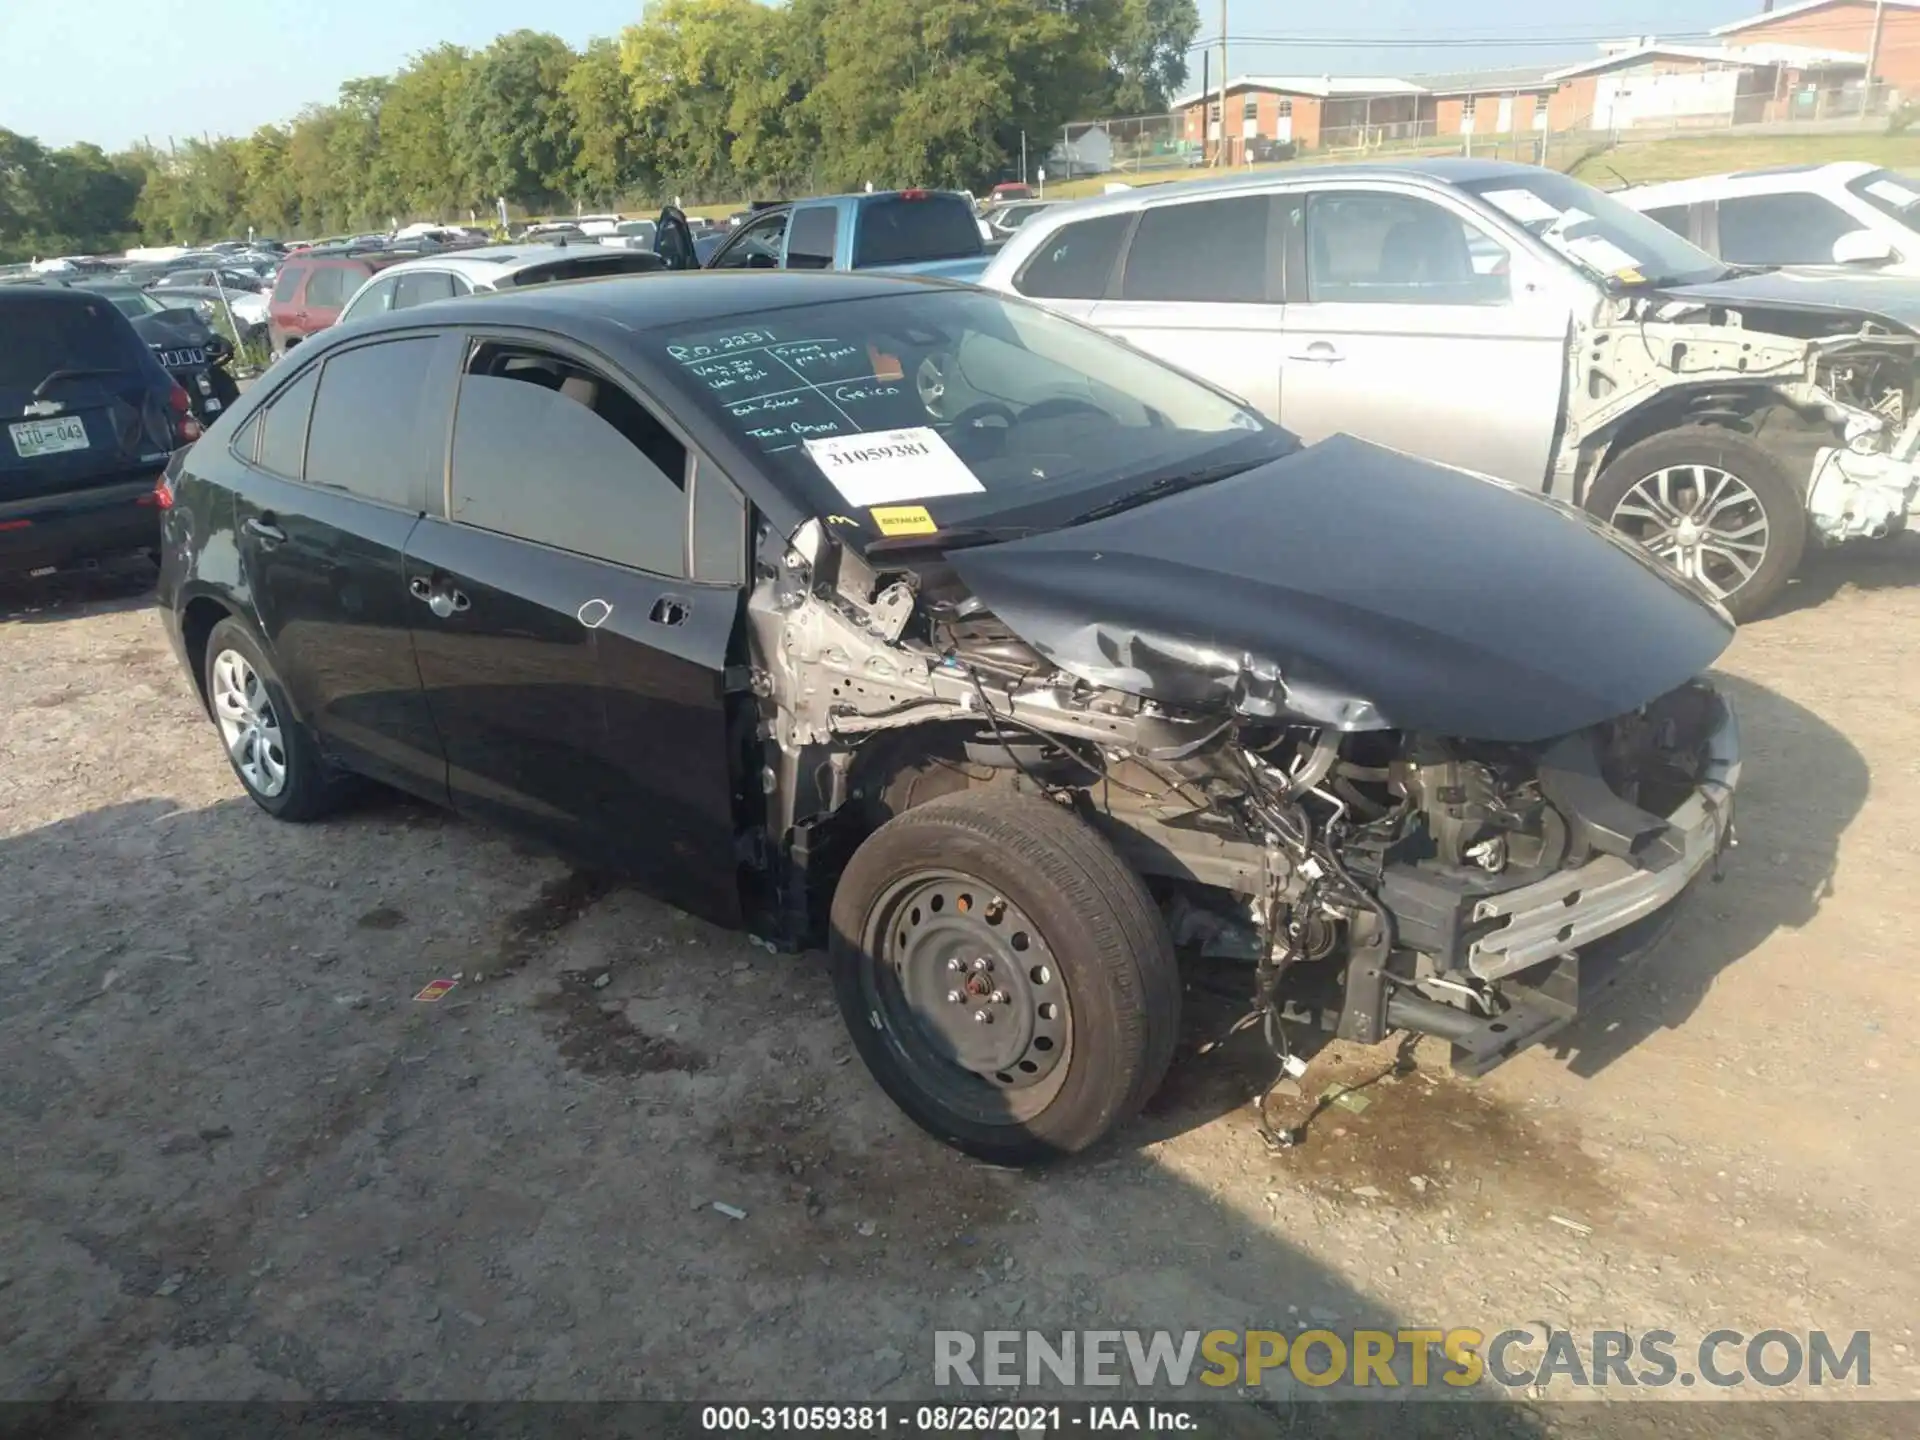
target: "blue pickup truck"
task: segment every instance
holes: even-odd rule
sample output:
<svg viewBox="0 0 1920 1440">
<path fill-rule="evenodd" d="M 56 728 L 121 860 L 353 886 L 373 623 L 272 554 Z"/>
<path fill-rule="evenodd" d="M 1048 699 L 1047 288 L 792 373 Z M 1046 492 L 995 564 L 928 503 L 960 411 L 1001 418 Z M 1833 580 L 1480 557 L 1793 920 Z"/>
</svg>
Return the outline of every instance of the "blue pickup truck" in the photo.
<svg viewBox="0 0 1920 1440">
<path fill-rule="evenodd" d="M 991 257 L 970 197 L 962 193 L 925 188 L 823 197 L 761 205 L 701 264 L 683 215 L 671 207 L 661 215 L 654 246 L 668 269 L 816 269 L 880 271 L 976 280 Z"/>
</svg>

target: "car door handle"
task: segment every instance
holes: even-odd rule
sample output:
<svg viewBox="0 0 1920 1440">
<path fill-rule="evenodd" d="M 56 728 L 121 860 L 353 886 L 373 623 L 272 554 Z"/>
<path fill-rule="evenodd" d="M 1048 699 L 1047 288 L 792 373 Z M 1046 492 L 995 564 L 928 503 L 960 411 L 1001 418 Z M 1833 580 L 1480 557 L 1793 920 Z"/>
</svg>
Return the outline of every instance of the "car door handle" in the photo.
<svg viewBox="0 0 1920 1440">
<path fill-rule="evenodd" d="M 1292 353 L 1286 358 L 1298 362 L 1325 363 L 1338 363 L 1346 357 L 1332 344 L 1323 340 L 1309 344 L 1304 351 Z"/>
<path fill-rule="evenodd" d="M 270 546 L 283 543 L 289 538 L 283 529 L 273 522 L 271 517 L 254 516 L 246 520 L 244 529 Z"/>
<path fill-rule="evenodd" d="M 444 619 L 468 610 L 470 606 L 470 599 L 456 588 L 437 586 L 424 577 L 417 577 L 409 582 L 409 593 L 416 599 L 426 603 L 436 617 Z"/>
<path fill-rule="evenodd" d="M 663 596 L 654 603 L 649 613 L 649 620 L 654 623 L 666 626 L 678 626 L 684 624 L 690 616 L 691 608 L 690 602 L 675 596 Z"/>
</svg>

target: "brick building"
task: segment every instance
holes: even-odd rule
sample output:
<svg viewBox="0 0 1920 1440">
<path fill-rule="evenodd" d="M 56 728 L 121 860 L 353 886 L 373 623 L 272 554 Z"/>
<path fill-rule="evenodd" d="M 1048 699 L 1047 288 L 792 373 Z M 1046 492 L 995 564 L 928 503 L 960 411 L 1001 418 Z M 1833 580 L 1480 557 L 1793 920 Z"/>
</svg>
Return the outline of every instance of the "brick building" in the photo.
<svg viewBox="0 0 1920 1440">
<path fill-rule="evenodd" d="M 1559 85 L 1550 104 L 1549 122 L 1552 129 L 1707 128 L 1798 118 L 1812 96 L 1821 114 L 1859 113 L 1867 58 L 1863 53 L 1768 41 L 1742 46 L 1672 45 L 1648 41 L 1610 47 L 1595 59 L 1549 72 L 1547 79 Z"/>
<path fill-rule="evenodd" d="M 1225 134 L 1229 160 L 1238 163 L 1252 140 L 1287 142 L 1309 149 L 1343 142 L 1337 137 L 1372 130 L 1389 139 L 1412 134 L 1418 121 L 1422 88 L 1411 81 L 1387 77 L 1247 76 L 1233 78 L 1227 85 L 1227 120 L 1223 127 L 1219 91 L 1191 91 L 1172 102 L 1180 120 L 1180 138 L 1198 147 L 1203 141 L 1211 149 Z"/>
<path fill-rule="evenodd" d="M 1920 0 L 1882 0 L 1880 34 L 1876 50 L 1874 35 L 1875 0 L 1802 0 L 1798 3 L 1769 5 L 1756 15 L 1721 26 L 1714 31 L 1729 49 L 1748 49 L 1770 45 L 1790 45 L 1874 55 L 1874 77 L 1908 96 L 1920 95 Z"/>
</svg>

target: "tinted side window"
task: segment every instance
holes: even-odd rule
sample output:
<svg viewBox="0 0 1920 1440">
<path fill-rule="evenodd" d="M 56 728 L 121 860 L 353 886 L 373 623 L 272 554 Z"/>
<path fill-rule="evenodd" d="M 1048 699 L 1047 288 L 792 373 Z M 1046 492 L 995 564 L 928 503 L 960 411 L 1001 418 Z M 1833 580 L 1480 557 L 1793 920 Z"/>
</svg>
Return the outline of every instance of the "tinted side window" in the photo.
<svg viewBox="0 0 1920 1440">
<path fill-rule="evenodd" d="M 1416 197 L 1376 192 L 1335 192 L 1309 196 L 1306 219 L 1308 300 L 1315 302 L 1421 304 L 1483 304 L 1504 302 L 1509 296 L 1508 255 L 1504 247 L 1441 206 Z"/>
<path fill-rule="evenodd" d="M 359 319 L 389 312 L 394 306 L 395 291 L 399 277 L 389 277 L 378 282 L 356 295 L 342 319 L 352 318 Z"/>
<path fill-rule="evenodd" d="M 306 274 L 309 267 L 290 263 L 281 270 L 272 293 L 272 300 L 284 303 L 291 302 L 298 292 L 300 283 Z"/>
<path fill-rule="evenodd" d="M 419 506 L 415 437 L 424 400 L 435 340 L 424 337 L 368 345 L 332 354 L 325 362 L 309 435 L 305 478 L 311 483 L 334 486 L 359 496 L 411 510 Z"/>
<path fill-rule="evenodd" d="M 304 304 L 321 308 L 333 308 L 343 304 L 348 288 L 346 283 L 349 273 L 343 266 L 329 265 L 316 269 L 309 278 L 304 297 Z M 356 286 L 363 277 L 353 275 Z"/>
<path fill-rule="evenodd" d="M 677 579 L 686 573 L 687 503 L 685 491 L 686 451 L 652 414 L 616 383 L 564 357 L 518 346 L 482 345 L 462 380 L 454 432 L 450 516 L 454 521 Z"/>
<path fill-rule="evenodd" d="M 1267 300 L 1269 197 L 1262 195 L 1150 208 L 1143 213 L 1127 256 L 1122 292 L 1124 300 L 1258 302 Z"/>
<path fill-rule="evenodd" d="M 451 277 L 443 273 L 408 273 L 397 277 L 393 305 L 393 309 L 404 309 L 436 300 L 451 298 L 454 292 Z"/>
<path fill-rule="evenodd" d="M 1683 238 L 1690 238 L 1689 205 L 1683 205 L 1650 208 L 1641 213 Z"/>
<path fill-rule="evenodd" d="M 788 267 L 795 269 L 831 269 L 837 242 L 838 213 L 832 206 L 814 206 L 798 209 L 793 219 L 788 249 Z"/>
<path fill-rule="evenodd" d="M 302 477 L 302 459 L 306 444 L 308 428 L 321 367 L 315 364 L 280 390 L 265 409 L 262 418 L 262 430 L 256 462 L 261 468 L 291 479 Z"/>
<path fill-rule="evenodd" d="M 1785 193 L 1724 198 L 1718 202 L 1719 257 L 1734 264 L 1832 264 L 1834 241 L 1861 226 L 1831 201 L 1811 193 Z"/>
<path fill-rule="evenodd" d="M 1123 213 L 1067 225 L 1050 235 L 1017 275 L 1013 284 L 1019 293 L 1035 298 L 1094 299 L 1105 294 L 1110 274 L 1133 216 Z"/>
</svg>

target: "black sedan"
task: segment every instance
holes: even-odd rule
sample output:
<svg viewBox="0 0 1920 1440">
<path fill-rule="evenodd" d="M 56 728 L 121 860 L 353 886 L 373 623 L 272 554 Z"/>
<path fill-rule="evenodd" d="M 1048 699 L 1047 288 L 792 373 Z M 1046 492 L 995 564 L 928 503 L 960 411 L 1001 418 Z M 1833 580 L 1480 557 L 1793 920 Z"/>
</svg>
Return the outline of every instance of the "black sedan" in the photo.
<svg viewBox="0 0 1920 1440">
<path fill-rule="evenodd" d="M 773 272 L 595 281 L 444 301 L 329 331 L 295 350 L 170 468 L 160 595 L 173 643 L 244 789 L 285 821 L 322 816 L 358 773 L 628 870 L 675 904 L 791 948 L 825 947 L 824 971 L 867 1066 L 903 1109 L 941 1139 L 999 1161 L 1031 1161 L 1091 1146 L 1148 1100 L 1174 1053 L 1186 954 L 1243 964 L 1249 1012 L 1283 1054 L 1323 1024 L 1366 1044 L 1395 1029 L 1444 1036 L 1473 1075 L 1560 1028 L 1652 946 L 1673 903 L 1726 841 L 1740 761 L 1732 711 L 1701 675 L 1732 634 L 1724 611 L 1593 521 L 1538 497 L 1341 436 L 1308 449 L 1232 397 L 1077 323 L 968 286 L 862 275 Z"/>
</svg>

